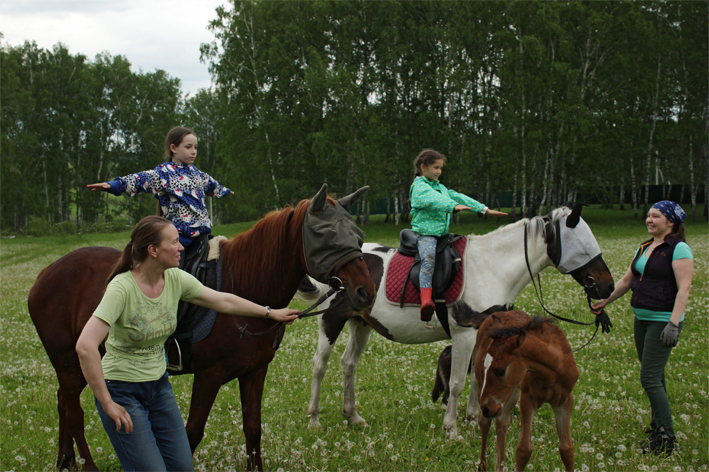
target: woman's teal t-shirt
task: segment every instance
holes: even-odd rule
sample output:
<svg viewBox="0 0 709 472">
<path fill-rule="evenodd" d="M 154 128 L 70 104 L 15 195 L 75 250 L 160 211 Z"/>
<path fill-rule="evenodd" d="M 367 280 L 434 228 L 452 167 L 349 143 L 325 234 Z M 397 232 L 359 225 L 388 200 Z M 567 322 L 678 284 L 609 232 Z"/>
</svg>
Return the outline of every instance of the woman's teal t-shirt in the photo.
<svg viewBox="0 0 709 472">
<path fill-rule="evenodd" d="M 630 308 L 638 319 L 645 321 L 668 321 L 671 317 L 672 312 L 656 311 L 632 307 Z M 686 258 L 693 259 L 693 254 L 691 248 L 685 242 L 681 242 L 676 245 L 673 255 L 673 261 Z M 642 275 L 644 272 L 648 258 L 645 254 L 649 245 L 647 246 L 643 254 L 639 257 L 635 263 L 635 269 Z M 684 320 L 684 312 L 680 321 L 680 322 Z M 638 249 L 633 258 L 637 255 Z"/>
</svg>

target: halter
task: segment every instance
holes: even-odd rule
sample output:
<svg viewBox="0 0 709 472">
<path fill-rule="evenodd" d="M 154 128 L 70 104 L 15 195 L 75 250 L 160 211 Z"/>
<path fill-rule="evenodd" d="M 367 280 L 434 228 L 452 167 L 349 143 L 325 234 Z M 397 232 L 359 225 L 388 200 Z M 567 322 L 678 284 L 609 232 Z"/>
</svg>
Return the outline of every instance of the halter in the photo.
<svg viewBox="0 0 709 472">
<path fill-rule="evenodd" d="M 548 310 L 544 304 L 540 274 L 537 275 L 537 281 L 539 285 L 539 291 L 537 289 L 531 269 L 529 261 L 528 248 L 528 236 L 527 223 L 525 223 L 524 232 L 524 245 L 525 261 L 538 301 L 546 313 L 557 319 L 579 325 L 587 326 L 595 323 L 596 329 L 587 343 L 572 352 L 577 352 L 587 346 L 595 337 L 601 325 L 603 333 L 609 333 L 612 325 L 608 316 L 603 309 L 597 316 L 594 321 L 586 323 L 562 317 L 555 314 Z M 589 307 L 591 310 L 592 306 L 589 290 L 597 285 L 596 280 L 588 272 L 588 266 L 594 261 L 602 255 L 598 255 L 589 261 L 584 265 L 568 273 L 573 276 L 578 273 L 582 275 L 583 285 Z M 558 261 L 555 261 L 554 266 L 558 268 Z M 591 281 L 590 285 L 586 285 L 586 280 Z"/>
<path fill-rule="evenodd" d="M 308 313 L 321 304 L 327 299 L 333 295 L 345 290 L 345 286 L 341 279 L 335 275 L 341 268 L 354 259 L 364 260 L 364 255 L 360 252 L 355 252 L 350 254 L 338 262 L 332 269 L 328 282 L 330 289 L 327 293 L 320 297 L 315 303 L 305 310 L 301 311 L 298 317 L 300 319 L 325 313 L 341 304 L 344 299 L 340 299 L 326 309 Z M 248 331 L 248 323 L 243 327 L 239 325 L 234 317 L 232 317 L 233 322 L 241 333 L 240 340 L 246 334 L 252 336 L 259 336 L 268 333 L 274 329 L 278 329 L 273 346 L 274 350 L 278 349 L 282 339 L 283 329 L 285 325 L 283 321 L 279 321 L 269 328 L 263 331 L 255 333 Z"/>
</svg>

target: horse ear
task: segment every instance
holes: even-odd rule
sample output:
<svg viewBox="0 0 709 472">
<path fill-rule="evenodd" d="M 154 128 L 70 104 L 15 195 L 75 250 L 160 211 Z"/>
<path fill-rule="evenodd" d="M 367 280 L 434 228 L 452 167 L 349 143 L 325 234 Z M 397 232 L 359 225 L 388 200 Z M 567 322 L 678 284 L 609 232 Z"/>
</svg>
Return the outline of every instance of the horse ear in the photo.
<svg viewBox="0 0 709 472">
<path fill-rule="evenodd" d="M 321 212 L 324 208 L 327 201 L 327 196 L 328 186 L 325 182 L 321 188 L 312 199 L 309 209 L 310 213 L 317 213 Z"/>
<path fill-rule="evenodd" d="M 343 197 L 338 200 L 338 203 L 347 210 L 349 211 L 352 204 L 356 201 L 365 193 L 369 190 L 370 186 L 364 186 L 350 195 Z"/>
<path fill-rule="evenodd" d="M 573 209 L 571 214 L 567 217 L 566 222 L 566 226 L 569 228 L 574 228 L 579 224 L 582 208 L 584 206 L 589 206 L 584 203 L 576 203 Z"/>
<path fill-rule="evenodd" d="M 524 342 L 526 337 L 526 333 L 523 331 L 518 335 L 517 340 L 517 346 L 515 347 L 519 348 Z"/>
</svg>

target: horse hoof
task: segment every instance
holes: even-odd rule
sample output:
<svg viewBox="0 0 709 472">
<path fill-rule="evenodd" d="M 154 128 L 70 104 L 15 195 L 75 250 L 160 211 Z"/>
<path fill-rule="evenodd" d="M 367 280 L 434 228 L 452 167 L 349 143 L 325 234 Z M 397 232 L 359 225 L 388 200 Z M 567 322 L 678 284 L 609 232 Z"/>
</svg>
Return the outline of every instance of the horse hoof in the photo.
<svg viewBox="0 0 709 472">
<path fill-rule="evenodd" d="M 315 419 L 311 418 L 309 423 L 308 428 L 311 430 L 318 430 L 321 428 L 321 424 L 318 419 Z"/>
</svg>

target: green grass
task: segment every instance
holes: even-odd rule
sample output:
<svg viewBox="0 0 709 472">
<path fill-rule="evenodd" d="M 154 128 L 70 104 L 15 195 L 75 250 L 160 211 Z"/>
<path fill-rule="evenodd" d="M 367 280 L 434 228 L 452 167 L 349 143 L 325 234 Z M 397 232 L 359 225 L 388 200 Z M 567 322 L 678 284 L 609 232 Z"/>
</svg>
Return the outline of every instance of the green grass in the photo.
<svg viewBox="0 0 709 472">
<path fill-rule="evenodd" d="M 359 366 L 356 391 L 359 411 L 371 426 L 363 428 L 346 424 L 342 417 L 342 375 L 339 362 L 348 334 L 343 333 L 335 348 L 321 393 L 321 430 L 309 430 L 306 412 L 311 380 L 311 361 L 317 342 L 317 321 L 308 318 L 289 327 L 277 356 L 269 368 L 263 402 L 263 449 L 266 469 L 290 471 L 341 470 L 421 470 L 440 471 L 475 470 L 480 453 L 480 435 L 476 425 L 464 423 L 465 405 L 459 407 L 459 439 L 450 441 L 442 432 L 443 407 L 430 401 L 437 356 L 447 342 L 415 346 L 393 343 L 373 333 Z M 615 328 L 575 355 L 582 375 L 575 389 L 576 407 L 572 421 L 577 470 L 709 470 L 709 416 L 707 394 L 709 387 L 709 283 L 707 264 L 709 257 L 709 228 L 705 222 L 688 223 L 687 238 L 695 257 L 695 274 L 683 332 L 666 370 L 667 381 L 678 440 L 678 453 L 667 459 L 639 454 L 635 447 L 649 421 L 650 406 L 639 382 L 639 365 L 634 350 L 629 295 L 608 307 Z M 58 420 L 56 409 L 56 377 L 28 315 L 26 302 L 28 291 L 42 268 L 75 248 L 96 245 L 122 248 L 130 233 L 4 239 L 0 241 L 0 363 L 2 378 L 0 385 L 0 465 L 3 470 L 52 470 L 56 455 Z M 238 386 L 236 380 L 222 387 L 207 424 L 206 435 L 195 455 L 195 467 L 201 470 L 245 470 L 245 456 Z M 646 238 L 643 219 L 633 220 L 631 211 L 604 210 L 594 207 L 583 213 L 596 234 L 608 265 L 616 279 L 623 274 L 638 243 Z M 541 275 L 547 307 L 561 316 L 590 321 L 582 290 L 571 278 L 549 268 Z M 529 470 L 554 470 L 562 467 L 551 409 L 546 405 L 536 415 L 532 433 L 536 447 Z M 87 427 L 86 436 L 101 470 L 120 470 L 87 388 L 83 398 Z M 383 223 L 379 216 L 366 228 L 367 240 L 394 246 L 402 227 Z M 489 232 L 498 226 L 496 221 L 462 214 L 461 223 L 450 230 L 461 234 Z M 173 377 L 172 381 L 183 416 L 188 413 L 192 376 Z M 573 349 L 583 345 L 592 333 L 591 329 L 562 323 Z M 542 314 L 530 285 L 518 298 L 515 306 L 532 314 Z M 514 468 L 514 450 L 519 439 L 519 422 L 514 419 L 507 440 L 507 467 Z M 231 236 L 248 228 L 248 224 L 216 227 L 213 233 Z M 492 461 L 493 446 L 487 452 Z"/>
</svg>

